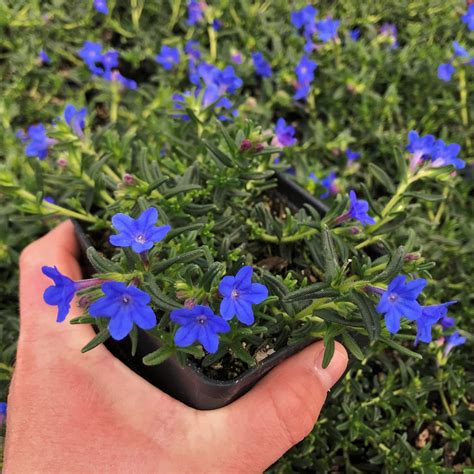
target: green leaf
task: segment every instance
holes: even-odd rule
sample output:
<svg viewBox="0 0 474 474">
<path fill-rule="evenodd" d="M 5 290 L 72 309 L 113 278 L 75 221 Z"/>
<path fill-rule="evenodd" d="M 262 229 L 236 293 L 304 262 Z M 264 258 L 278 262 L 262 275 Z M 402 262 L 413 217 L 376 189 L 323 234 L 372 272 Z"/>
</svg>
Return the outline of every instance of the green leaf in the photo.
<svg viewBox="0 0 474 474">
<path fill-rule="evenodd" d="M 390 233 L 397 228 L 406 223 L 407 214 L 404 212 L 399 212 L 401 213 L 397 213 L 393 219 L 372 232 L 373 235 L 379 235 L 383 234 Z"/>
<path fill-rule="evenodd" d="M 87 250 L 86 252 L 88 259 L 93 267 L 100 273 L 115 273 L 121 271 L 120 265 L 111 261 L 95 250 L 95 248 L 91 246 Z"/>
<path fill-rule="evenodd" d="M 335 323 L 343 326 L 352 327 L 364 327 L 363 322 L 359 321 L 350 320 L 342 318 L 336 311 L 327 309 L 318 309 L 313 312 L 315 316 L 319 317 L 324 320 L 331 323 Z"/>
<path fill-rule="evenodd" d="M 69 321 L 69 324 L 75 325 L 78 324 L 95 324 L 97 321 L 97 319 L 92 317 L 86 316 L 80 316 L 75 318 L 74 318 Z"/>
<path fill-rule="evenodd" d="M 150 296 L 154 304 L 160 309 L 165 312 L 169 311 L 173 311 L 175 309 L 179 309 L 183 307 L 180 303 L 168 297 L 164 294 L 161 291 L 154 280 L 154 276 L 151 274 L 147 274 L 145 278 L 146 278 L 146 282 L 144 284 L 146 290 Z"/>
<path fill-rule="evenodd" d="M 131 353 L 132 357 L 135 356 L 137 348 L 138 342 L 138 331 L 136 326 L 134 325 L 129 335 L 129 337 L 131 341 Z"/>
<path fill-rule="evenodd" d="M 174 351 L 173 347 L 165 346 L 161 347 L 155 351 L 150 353 L 143 357 L 142 362 L 147 366 L 151 366 L 160 364 L 166 360 L 173 355 Z"/>
<path fill-rule="evenodd" d="M 231 137 L 228 132 L 226 128 L 221 122 L 220 120 L 216 120 L 215 123 L 217 123 L 218 127 L 220 130 L 227 144 L 229 149 L 233 156 L 235 156 L 239 150 L 235 142 Z"/>
<path fill-rule="evenodd" d="M 231 157 L 230 157 L 209 143 L 205 141 L 204 140 L 204 145 L 206 146 L 209 151 L 211 155 L 218 164 L 221 164 L 227 167 L 235 167 L 234 162 Z"/>
<path fill-rule="evenodd" d="M 235 356 L 246 364 L 251 367 L 256 365 L 256 362 L 244 348 L 239 343 L 232 346 L 231 345 L 231 349 Z"/>
<path fill-rule="evenodd" d="M 189 184 L 185 185 L 181 185 L 170 189 L 163 192 L 162 193 L 164 197 L 168 198 L 184 193 L 191 191 L 202 189 L 201 185 L 195 184 Z"/>
<path fill-rule="evenodd" d="M 330 339 L 326 341 L 325 339 L 324 343 L 325 347 L 323 359 L 322 364 L 323 369 L 326 369 L 329 365 L 331 361 L 334 354 L 335 348 L 335 343 L 333 338 L 330 338 Z"/>
<path fill-rule="evenodd" d="M 395 192 L 395 188 L 391 179 L 384 170 L 373 163 L 369 163 L 368 167 L 370 172 L 390 193 L 394 193 Z"/>
<path fill-rule="evenodd" d="M 200 286 L 207 292 L 209 292 L 215 279 L 221 274 L 222 274 L 225 268 L 225 264 L 218 262 L 213 262 L 210 266 L 206 272 L 201 279 Z"/>
<path fill-rule="evenodd" d="M 372 279 L 372 281 L 382 281 L 380 282 L 390 281 L 402 271 L 404 263 L 405 251 L 404 246 L 400 246 L 393 254 L 391 260 L 383 271 Z"/>
<path fill-rule="evenodd" d="M 173 229 L 172 228 L 166 237 L 166 240 L 170 240 L 186 232 L 189 232 L 202 229 L 205 225 L 202 223 L 194 223 L 189 225 L 180 227 Z"/>
<path fill-rule="evenodd" d="M 345 347 L 350 350 L 350 351 L 358 360 L 362 361 L 365 357 L 364 353 L 362 351 L 357 343 L 349 333 L 343 333 L 342 336 L 343 342 Z"/>
<path fill-rule="evenodd" d="M 109 332 L 107 328 L 103 328 L 105 329 L 101 329 L 93 339 L 81 349 L 81 353 L 85 353 L 106 341 L 110 336 Z"/>
<path fill-rule="evenodd" d="M 312 300 L 325 297 L 338 296 L 339 292 L 335 290 L 328 289 L 328 284 L 325 282 L 319 282 L 289 293 L 282 297 L 284 301 L 292 303 L 301 301 L 305 301 Z"/>
<path fill-rule="evenodd" d="M 205 353 L 203 349 L 200 345 L 190 345 L 192 346 L 184 347 L 178 347 L 176 348 L 178 352 L 180 352 L 191 355 L 196 358 L 198 359 L 202 359 L 205 355 Z"/>
<path fill-rule="evenodd" d="M 205 252 L 203 249 L 196 249 L 176 256 L 172 258 L 159 262 L 153 266 L 152 271 L 154 273 L 160 273 L 175 264 L 182 263 L 189 263 L 194 261 L 203 256 L 204 256 Z"/>
<path fill-rule="evenodd" d="M 406 192 L 405 191 L 404 196 L 414 197 L 418 199 L 434 202 L 442 201 L 446 199 L 446 197 L 442 195 L 433 195 L 420 192 L 410 191 L 411 192 Z"/>
<path fill-rule="evenodd" d="M 321 235 L 323 251 L 325 263 L 325 275 L 328 281 L 331 281 L 338 275 L 339 267 L 337 256 L 335 251 L 334 242 L 330 231 L 327 226 L 323 226 Z"/>
<path fill-rule="evenodd" d="M 400 352 L 401 353 L 419 360 L 423 359 L 422 355 L 411 350 L 399 344 L 391 339 L 382 336 L 379 340 L 383 343 L 396 350 Z"/>
<path fill-rule="evenodd" d="M 149 194 L 155 189 L 159 187 L 163 184 L 169 180 L 169 178 L 165 176 L 163 176 L 150 183 L 148 186 L 145 192 L 147 195 Z"/>
<path fill-rule="evenodd" d="M 376 340 L 380 337 L 380 333 L 381 329 L 380 324 L 380 316 L 375 310 L 373 302 L 365 295 L 357 293 L 353 293 L 351 297 L 353 301 L 357 306 L 360 312 L 364 326 L 371 341 Z"/>
</svg>

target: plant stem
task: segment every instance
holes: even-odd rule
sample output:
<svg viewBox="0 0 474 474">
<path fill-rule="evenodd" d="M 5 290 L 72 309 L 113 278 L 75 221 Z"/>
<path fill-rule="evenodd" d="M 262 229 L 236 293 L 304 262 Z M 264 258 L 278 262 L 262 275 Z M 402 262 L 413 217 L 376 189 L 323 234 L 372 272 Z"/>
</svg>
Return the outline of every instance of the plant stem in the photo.
<svg viewBox="0 0 474 474">
<path fill-rule="evenodd" d="M 460 113 L 462 122 L 466 132 L 469 130 L 469 123 L 468 100 L 468 94 L 467 90 L 465 70 L 463 68 L 459 68 L 459 75 L 458 73 L 459 83 L 460 100 L 461 108 Z M 469 154 L 470 154 L 472 147 L 472 143 L 469 134 L 467 134 L 465 139 L 467 147 Z"/>
<path fill-rule="evenodd" d="M 58 214 L 69 217 L 88 222 L 95 223 L 99 220 L 90 214 L 82 214 L 48 202 L 44 200 L 41 205 L 41 209 L 45 209 L 54 211 Z M 17 195 L 22 198 L 31 203 L 37 203 L 36 197 L 32 194 L 24 190 L 17 191 Z"/>
</svg>

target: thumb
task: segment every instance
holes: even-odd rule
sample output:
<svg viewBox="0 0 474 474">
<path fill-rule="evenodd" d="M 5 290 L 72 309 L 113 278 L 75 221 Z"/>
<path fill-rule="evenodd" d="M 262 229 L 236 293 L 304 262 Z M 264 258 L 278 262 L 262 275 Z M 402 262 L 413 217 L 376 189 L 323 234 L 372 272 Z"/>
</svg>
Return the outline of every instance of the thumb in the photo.
<svg viewBox="0 0 474 474">
<path fill-rule="evenodd" d="M 323 370 L 322 365 L 325 344 L 321 341 L 310 346 L 274 369 L 246 395 L 226 408 L 228 418 L 226 422 L 232 431 L 232 443 L 226 443 L 225 448 L 235 450 L 238 446 L 238 455 L 241 460 L 248 460 L 250 471 L 262 471 L 272 464 L 290 448 L 304 438 L 313 428 L 329 390 L 342 375 L 347 366 L 347 352 L 341 344 L 337 343 L 333 357 L 328 367 Z"/>
</svg>

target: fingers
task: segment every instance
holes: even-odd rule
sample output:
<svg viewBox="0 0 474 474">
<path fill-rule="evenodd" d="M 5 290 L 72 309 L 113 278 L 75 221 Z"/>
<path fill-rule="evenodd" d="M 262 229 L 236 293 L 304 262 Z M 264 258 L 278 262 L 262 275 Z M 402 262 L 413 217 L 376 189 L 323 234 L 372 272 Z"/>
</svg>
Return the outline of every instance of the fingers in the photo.
<svg viewBox="0 0 474 474">
<path fill-rule="evenodd" d="M 73 327 L 69 325 L 68 320 L 82 313 L 73 300 L 71 304 L 71 309 L 66 321 L 60 325 L 56 323 L 57 307 L 46 304 L 43 299 L 44 290 L 53 284 L 52 280 L 45 276 L 42 272 L 42 266 L 56 266 L 61 273 L 74 280 L 81 279 L 81 271 L 77 259 L 79 252 L 72 221 L 65 221 L 40 239 L 32 243 L 24 249 L 20 257 L 20 340 L 25 339 L 30 342 L 39 341 L 44 345 L 51 344 L 52 338 L 62 340 L 64 344 L 71 343 L 75 346 L 77 351 L 92 338 L 94 333 L 90 327 Z"/>
<path fill-rule="evenodd" d="M 347 367 L 347 353 L 342 345 L 337 344 L 332 361 L 326 369 L 321 368 L 324 351 L 324 345 L 322 341 L 312 345 L 275 368 L 254 388 L 242 398 L 225 408 L 216 412 L 216 416 L 223 416 L 226 430 L 222 435 L 224 441 L 222 449 L 228 451 L 230 456 L 237 456 L 242 460 L 247 460 L 249 464 L 248 469 L 261 472 L 283 455 L 287 450 L 305 437 L 313 428 L 329 390 L 342 375 Z M 231 442 L 226 438 L 229 432 L 233 433 Z"/>
</svg>

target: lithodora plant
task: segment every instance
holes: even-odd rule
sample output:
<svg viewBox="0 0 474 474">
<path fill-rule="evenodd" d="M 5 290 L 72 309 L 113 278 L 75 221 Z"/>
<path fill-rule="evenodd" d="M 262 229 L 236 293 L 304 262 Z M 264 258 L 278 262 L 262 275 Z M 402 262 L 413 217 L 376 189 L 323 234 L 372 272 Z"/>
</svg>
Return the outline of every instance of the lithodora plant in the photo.
<svg viewBox="0 0 474 474">
<path fill-rule="evenodd" d="M 22 137 L 27 155 L 33 157 L 17 176 L 3 169 L 0 184 L 3 191 L 9 193 L 22 212 L 55 218 L 70 217 L 81 223 L 90 240 L 87 256 L 95 271 L 82 281 L 73 281 L 55 267 L 43 266 L 43 273 L 54 282 L 44 293 L 45 302 L 58 308 L 57 322 L 65 322 L 75 294 L 84 314 L 69 321 L 73 324 L 94 324 L 99 332 L 82 350 L 88 351 L 110 338 L 117 340 L 131 339 L 131 352 L 136 352 L 139 331 L 145 331 L 159 341 L 159 348 L 142 358 L 145 365 L 158 364 L 175 355 L 183 364 L 190 356 L 210 377 L 230 380 L 282 348 L 319 337 L 325 341 L 324 367 L 330 363 L 336 338 L 340 338 L 357 359 L 364 359 L 364 344 L 382 344 L 418 358 L 413 344 L 432 341 L 432 328 L 438 335 L 443 328 L 452 328 L 454 321 L 446 315 L 450 302 L 438 304 L 422 296 L 432 264 L 412 250 L 414 242 L 407 242 L 407 248 L 392 246 L 389 233 L 403 221 L 411 201 L 428 197 L 409 189 L 422 179 L 449 180 L 455 149 L 411 132 L 408 157 L 399 156 L 400 184 L 387 186 L 395 191 L 384 208 L 374 201 L 375 218 L 367 200 L 360 199 L 353 189 L 345 197 L 341 192 L 326 213 L 291 197 L 279 185 L 275 175 L 284 145 L 292 143 L 294 130 L 281 121 L 274 136 L 245 119 L 222 123 L 216 116 L 204 123 L 187 107 L 188 121 L 174 120 L 177 129 L 186 127 L 187 138 L 192 141 L 193 157 L 176 144 L 157 157 L 155 148 L 142 143 L 131 144 L 119 155 L 111 156 L 109 150 L 120 145 L 112 128 L 102 133 L 100 141 L 92 139 L 85 126 L 86 110 L 67 105 L 64 117 L 49 128 L 39 124 Z M 451 337 L 457 345 L 465 340 L 457 331 Z M 390 178 L 377 167 L 377 178 L 383 182 Z M 443 161 L 438 156 L 442 153 L 450 155 Z"/>
</svg>

